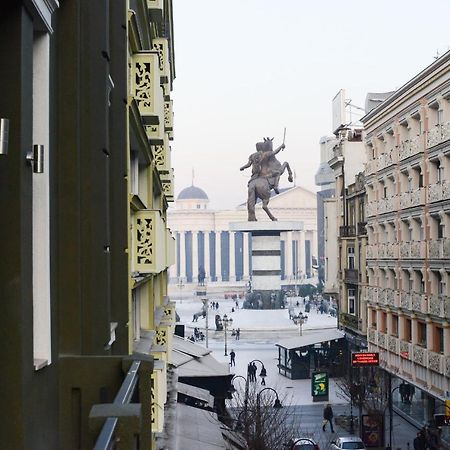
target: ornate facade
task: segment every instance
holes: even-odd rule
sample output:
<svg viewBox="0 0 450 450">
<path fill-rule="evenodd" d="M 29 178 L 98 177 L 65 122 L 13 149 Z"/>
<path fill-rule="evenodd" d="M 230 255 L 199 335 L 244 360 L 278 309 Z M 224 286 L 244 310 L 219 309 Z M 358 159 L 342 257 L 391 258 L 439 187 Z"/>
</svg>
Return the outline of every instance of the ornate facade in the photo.
<svg viewBox="0 0 450 450">
<path fill-rule="evenodd" d="M 382 365 L 390 374 L 400 377 L 421 390 L 424 403 L 417 421 L 424 424 L 436 413 L 443 413 L 443 402 L 450 389 L 450 262 L 449 230 L 450 226 L 450 185 L 448 181 L 450 168 L 450 52 L 447 52 L 397 91 L 363 118 L 365 133 L 364 139 L 367 157 L 366 174 L 367 205 L 366 210 L 368 241 L 367 255 L 368 277 L 368 338 L 370 351 L 379 351 Z"/>
</svg>

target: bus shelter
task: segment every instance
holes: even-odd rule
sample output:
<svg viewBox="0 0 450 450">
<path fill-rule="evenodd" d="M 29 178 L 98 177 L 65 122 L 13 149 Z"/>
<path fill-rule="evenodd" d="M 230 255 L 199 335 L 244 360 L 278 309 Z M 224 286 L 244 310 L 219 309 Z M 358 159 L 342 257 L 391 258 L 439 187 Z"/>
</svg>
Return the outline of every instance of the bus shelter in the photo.
<svg viewBox="0 0 450 450">
<path fill-rule="evenodd" d="M 345 347 L 345 333 L 337 329 L 332 329 L 319 332 L 310 333 L 300 336 L 280 341 L 276 345 L 278 348 L 278 368 L 280 374 L 292 379 L 306 379 L 310 378 L 312 372 L 320 370 L 327 371 L 330 377 L 341 376 L 344 369 L 344 360 L 346 352 Z"/>
</svg>

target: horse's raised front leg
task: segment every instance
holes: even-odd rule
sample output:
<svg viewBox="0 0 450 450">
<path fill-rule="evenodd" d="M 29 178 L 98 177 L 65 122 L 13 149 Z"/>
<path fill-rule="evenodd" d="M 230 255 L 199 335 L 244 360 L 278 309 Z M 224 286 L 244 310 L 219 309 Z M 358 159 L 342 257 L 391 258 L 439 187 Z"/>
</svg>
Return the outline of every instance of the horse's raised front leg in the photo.
<svg viewBox="0 0 450 450">
<path fill-rule="evenodd" d="M 273 216 L 268 207 L 269 199 L 270 198 L 267 198 L 262 200 L 262 207 L 272 221 L 277 221 L 277 219 Z"/>
<path fill-rule="evenodd" d="M 287 169 L 289 176 L 288 175 L 288 180 L 289 182 L 293 182 L 293 175 L 290 167 L 288 162 L 284 162 L 282 165 L 282 173 Z"/>
</svg>

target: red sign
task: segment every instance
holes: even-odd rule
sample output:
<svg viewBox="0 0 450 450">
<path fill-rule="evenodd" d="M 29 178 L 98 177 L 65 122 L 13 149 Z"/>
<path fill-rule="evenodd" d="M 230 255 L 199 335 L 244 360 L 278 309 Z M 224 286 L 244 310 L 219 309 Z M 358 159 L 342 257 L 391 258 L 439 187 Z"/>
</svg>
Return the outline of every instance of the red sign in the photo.
<svg viewBox="0 0 450 450">
<path fill-rule="evenodd" d="M 401 351 L 400 354 L 401 357 L 407 359 L 409 359 L 409 352 L 407 351 Z"/>
<path fill-rule="evenodd" d="M 379 364 L 379 353 L 375 352 L 358 352 L 356 353 L 352 353 L 352 366 L 378 366 Z"/>
</svg>

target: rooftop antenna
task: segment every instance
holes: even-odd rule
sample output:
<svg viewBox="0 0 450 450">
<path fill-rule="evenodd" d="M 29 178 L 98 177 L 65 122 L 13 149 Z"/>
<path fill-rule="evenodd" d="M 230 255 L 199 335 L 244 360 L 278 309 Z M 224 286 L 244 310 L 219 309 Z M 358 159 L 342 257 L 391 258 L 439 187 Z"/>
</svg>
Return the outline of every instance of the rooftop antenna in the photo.
<svg viewBox="0 0 450 450">
<path fill-rule="evenodd" d="M 439 59 L 440 56 L 439 51 L 437 48 L 436 52 L 436 56 L 434 56 L 435 61 L 436 60 Z"/>
</svg>

